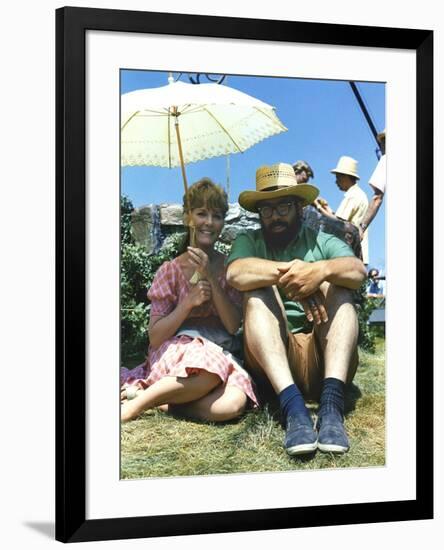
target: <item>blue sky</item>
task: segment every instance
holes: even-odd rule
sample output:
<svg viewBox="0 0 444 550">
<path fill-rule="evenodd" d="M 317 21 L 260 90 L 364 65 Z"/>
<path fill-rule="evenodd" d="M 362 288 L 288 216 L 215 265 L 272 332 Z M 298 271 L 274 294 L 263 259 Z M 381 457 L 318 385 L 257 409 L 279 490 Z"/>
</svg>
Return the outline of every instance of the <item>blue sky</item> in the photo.
<svg viewBox="0 0 444 550">
<path fill-rule="evenodd" d="M 236 88 L 275 107 L 276 112 L 288 131 L 267 139 L 243 153 L 230 155 L 230 202 L 236 202 L 240 192 L 249 189 L 254 189 L 256 169 L 261 165 L 282 162 L 292 163 L 300 159 L 307 160 L 314 170 L 315 176 L 311 182 L 320 189 L 320 193 L 335 211 L 344 195 L 335 185 L 335 176 L 329 172 L 335 167 L 340 156 L 347 155 L 357 159 L 359 163 L 360 185 L 370 199 L 372 195 L 368 180 L 377 164 L 376 143 L 354 96 L 348 81 L 341 81 L 287 78 L 236 76 L 228 75 L 223 84 Z M 170 202 L 182 202 L 183 186 L 180 168 L 126 167 L 121 170 L 121 191 L 130 198 L 136 207 L 151 203 Z M 358 81 L 357 85 L 378 131 L 385 129 L 385 84 Z M 121 75 L 121 93 L 167 85 L 168 72 L 122 70 Z M 220 157 L 186 165 L 187 178 L 190 184 L 204 176 L 208 176 L 225 187 L 227 177 L 227 157 Z M 372 223 L 369 236 L 370 266 L 385 270 L 385 203 Z M 189 82 L 185 73 L 180 79 Z"/>
</svg>

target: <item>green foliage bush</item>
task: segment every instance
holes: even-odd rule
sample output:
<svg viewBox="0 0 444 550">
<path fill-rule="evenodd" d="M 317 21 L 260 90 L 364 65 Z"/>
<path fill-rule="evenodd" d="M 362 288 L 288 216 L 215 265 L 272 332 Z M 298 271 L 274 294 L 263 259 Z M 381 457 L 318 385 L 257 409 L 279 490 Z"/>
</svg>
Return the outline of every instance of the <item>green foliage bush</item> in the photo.
<svg viewBox="0 0 444 550">
<path fill-rule="evenodd" d="M 366 294 L 366 285 L 367 281 L 366 280 L 356 293 L 357 294 L 356 303 L 358 316 L 359 330 L 358 343 L 360 347 L 366 351 L 373 353 L 375 352 L 376 337 L 384 337 L 384 329 L 380 327 L 372 327 L 369 323 L 369 319 L 373 311 L 380 305 L 380 301 L 372 298 L 368 298 Z"/>
<path fill-rule="evenodd" d="M 131 229 L 131 213 L 134 208 L 130 200 L 126 197 L 121 197 L 121 204 L 121 348 L 122 360 L 136 355 L 140 355 L 146 352 L 148 345 L 148 335 L 147 330 L 149 319 L 149 302 L 147 298 L 147 292 L 150 287 L 156 271 L 164 261 L 172 259 L 178 254 L 178 250 L 183 240 L 183 236 L 176 234 L 169 236 L 166 240 L 161 250 L 156 254 L 148 254 L 143 246 L 135 242 Z"/>
</svg>

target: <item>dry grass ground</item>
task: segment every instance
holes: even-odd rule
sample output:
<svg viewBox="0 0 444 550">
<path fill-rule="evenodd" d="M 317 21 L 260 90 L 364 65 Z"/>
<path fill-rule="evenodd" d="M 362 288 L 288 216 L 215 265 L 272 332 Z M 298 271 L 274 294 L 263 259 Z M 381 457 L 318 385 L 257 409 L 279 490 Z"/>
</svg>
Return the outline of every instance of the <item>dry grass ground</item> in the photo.
<svg viewBox="0 0 444 550">
<path fill-rule="evenodd" d="M 138 419 L 122 426 L 121 435 L 121 479 L 153 477 L 186 476 L 233 473 L 282 471 L 305 469 L 382 466 L 385 462 L 385 341 L 380 338 L 375 355 L 361 352 L 360 367 L 346 398 L 346 426 L 351 445 L 350 452 L 341 456 L 317 452 L 314 456 L 303 458 L 289 458 L 282 445 L 284 432 L 280 424 L 274 402 L 260 411 L 249 411 L 239 421 L 223 424 L 207 424 L 176 418 L 158 411 L 148 411 Z"/>
</svg>

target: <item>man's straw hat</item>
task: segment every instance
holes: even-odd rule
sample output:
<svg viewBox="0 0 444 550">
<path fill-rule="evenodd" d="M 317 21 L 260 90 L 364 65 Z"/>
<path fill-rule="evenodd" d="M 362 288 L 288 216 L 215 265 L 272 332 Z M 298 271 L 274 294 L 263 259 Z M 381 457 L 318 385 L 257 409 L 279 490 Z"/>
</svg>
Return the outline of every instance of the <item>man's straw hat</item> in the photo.
<svg viewBox="0 0 444 550">
<path fill-rule="evenodd" d="M 244 191 L 239 196 L 239 204 L 248 211 L 257 212 L 256 203 L 263 200 L 289 196 L 299 197 L 302 201 L 304 206 L 313 202 L 319 194 L 319 190 L 315 186 L 307 184 L 298 184 L 296 178 L 292 165 L 284 163 L 280 163 L 269 166 L 262 166 L 256 170 L 256 191 Z"/>
<path fill-rule="evenodd" d="M 357 161 L 351 157 L 345 156 L 341 156 L 336 167 L 329 172 L 343 174 L 355 177 L 356 179 L 360 179 L 357 171 L 358 165 L 358 161 Z"/>
</svg>

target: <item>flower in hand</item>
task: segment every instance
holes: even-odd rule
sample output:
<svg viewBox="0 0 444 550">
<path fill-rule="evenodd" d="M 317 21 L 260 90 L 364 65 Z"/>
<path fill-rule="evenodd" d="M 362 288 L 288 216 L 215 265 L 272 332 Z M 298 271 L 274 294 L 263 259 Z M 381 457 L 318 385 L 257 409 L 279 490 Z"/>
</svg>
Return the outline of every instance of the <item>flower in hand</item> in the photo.
<svg viewBox="0 0 444 550">
<path fill-rule="evenodd" d="M 188 260 L 190 264 L 195 270 L 199 272 L 203 279 L 211 279 L 212 275 L 211 268 L 208 256 L 204 251 L 199 248 L 189 246 L 187 248 L 188 256 Z"/>
</svg>

